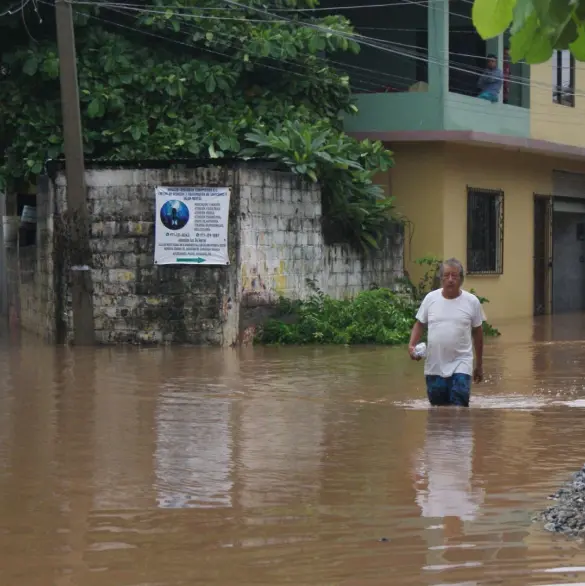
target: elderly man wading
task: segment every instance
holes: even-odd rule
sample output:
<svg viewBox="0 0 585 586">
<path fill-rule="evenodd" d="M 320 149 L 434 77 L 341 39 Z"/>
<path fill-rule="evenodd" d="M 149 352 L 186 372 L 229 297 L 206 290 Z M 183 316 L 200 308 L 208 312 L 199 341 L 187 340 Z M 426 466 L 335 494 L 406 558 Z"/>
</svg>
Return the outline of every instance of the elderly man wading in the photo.
<svg viewBox="0 0 585 586">
<path fill-rule="evenodd" d="M 480 302 L 476 296 L 461 289 L 464 278 L 464 270 L 462 265 L 457 259 L 449 259 L 441 265 L 439 273 L 442 287 L 427 294 L 418 311 L 409 342 L 409 354 L 414 361 L 422 359 L 415 353 L 415 347 L 423 334 L 425 325 L 428 329 L 428 346 L 424 371 L 426 380 L 428 398 L 431 405 L 448 405 L 469 406 L 472 375 L 475 382 L 480 383 L 483 378 L 483 313 Z M 475 351 L 475 369 L 474 364 L 473 347 Z"/>
</svg>

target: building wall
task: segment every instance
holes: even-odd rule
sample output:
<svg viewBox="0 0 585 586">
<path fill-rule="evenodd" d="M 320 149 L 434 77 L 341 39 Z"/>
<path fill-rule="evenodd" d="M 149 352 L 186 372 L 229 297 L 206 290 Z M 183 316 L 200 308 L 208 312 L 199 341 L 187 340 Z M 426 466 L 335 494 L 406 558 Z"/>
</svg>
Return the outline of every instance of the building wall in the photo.
<svg viewBox="0 0 585 586">
<path fill-rule="evenodd" d="M 575 71 L 575 107 L 569 107 L 553 103 L 552 94 L 552 60 L 542 64 L 531 66 L 531 86 L 530 90 L 531 100 L 530 115 L 531 138 L 546 140 L 581 147 L 585 147 L 585 97 L 585 68 L 577 61 Z"/>
<path fill-rule="evenodd" d="M 548 160 L 528 154 L 514 153 L 500 150 L 458 146 L 451 146 L 447 149 L 445 162 L 447 177 L 444 205 L 452 229 L 445 233 L 445 254 L 459 258 L 465 263 L 467 246 L 467 186 L 489 189 L 502 189 L 504 193 L 504 253 L 503 274 L 496 276 L 470 276 L 466 281 L 466 288 L 473 288 L 491 302 L 484 308 L 490 320 L 511 317 L 531 316 L 533 312 L 533 224 L 534 220 L 533 201 L 534 193 L 546 194 L 551 192 L 552 170 Z"/>
<path fill-rule="evenodd" d="M 48 340 L 54 340 L 57 334 L 55 316 L 58 311 L 58 301 L 55 296 L 53 279 L 54 269 L 53 263 L 54 257 L 52 234 L 53 228 L 51 211 L 53 203 L 48 182 L 41 180 L 38 185 L 37 202 L 37 211 L 36 240 L 34 245 L 24 246 L 24 234 L 21 230 L 18 240 L 6 246 L 4 255 L 7 292 L 7 309 L 12 323 L 18 323 L 22 328 Z M 16 208 L 12 200 L 11 212 L 15 213 Z"/>
<path fill-rule="evenodd" d="M 456 257 L 466 264 L 467 236 L 467 186 L 504 190 L 504 273 L 498 276 L 471 276 L 466 281 L 465 288 L 473 288 L 491 302 L 485 307 L 489 320 L 531 316 L 533 312 L 533 300 L 534 194 L 547 195 L 553 193 L 553 170 L 560 168 L 575 172 L 585 172 L 585 164 L 571 161 L 493 148 L 485 148 L 468 145 L 433 145 L 419 144 L 392 145 L 396 159 L 396 167 L 391 170 L 392 192 L 397 199 L 397 207 L 411 220 L 413 232 L 405 234 L 405 256 L 407 269 L 416 279 L 423 272 L 412 262 L 421 256 Z"/>
<path fill-rule="evenodd" d="M 255 321 L 264 308 L 272 306 L 282 296 L 292 299 L 303 299 L 309 295 L 313 285 L 335 298 L 351 297 L 373 285 L 391 287 L 403 273 L 402 230 L 397 226 L 389 236 L 387 244 L 381 251 L 363 255 L 343 245 L 326 245 L 321 226 L 321 195 L 318 186 L 301 184 L 292 174 L 257 172 L 248 173 L 246 183 L 240 190 L 241 225 L 240 232 L 242 319 L 246 326 Z"/>
<path fill-rule="evenodd" d="M 89 170 L 86 174 L 90 220 L 90 242 L 93 254 L 92 261 L 93 298 L 96 339 L 102 343 L 133 343 L 166 342 L 228 345 L 236 341 L 239 315 L 237 280 L 239 212 L 237 195 L 231 199 L 228 237 L 231 265 L 227 267 L 209 266 L 155 266 L 153 262 L 154 249 L 155 187 L 161 185 L 234 185 L 234 172 L 217 168 L 186 170 Z M 73 330 L 73 318 L 70 301 L 71 294 L 66 278 L 68 271 L 65 265 L 62 297 L 67 300 L 64 329 L 70 337 Z M 55 180 L 57 211 L 62 215 L 66 209 L 66 178 L 61 172 Z M 67 259 L 67 250 L 60 250 L 61 257 Z"/>
<path fill-rule="evenodd" d="M 86 175 L 91 232 L 93 296 L 96 337 L 100 343 L 183 343 L 229 345 L 248 339 L 253 330 L 270 312 L 281 295 L 294 299 L 303 299 L 311 292 L 309 280 L 326 293 L 338 298 L 354 295 L 372 285 L 391 286 L 402 273 L 402 230 L 397 227 L 389 235 L 387 245 L 378 253 L 363 255 L 341 245 L 326 246 L 321 229 L 321 196 L 317 186 L 307 184 L 286 173 L 244 167 L 232 169 L 214 167 L 176 170 L 89 170 Z M 232 187 L 228 245 L 231 264 L 227 267 L 209 266 L 154 266 L 153 261 L 154 247 L 155 187 L 161 185 L 226 185 Z M 55 322 L 61 323 L 66 338 L 71 339 L 73 327 L 66 249 L 59 234 L 61 223 L 57 218 L 52 236 L 59 248 L 60 265 L 56 288 L 63 307 L 53 313 Z M 66 214 L 66 179 L 61 171 L 55 179 L 53 189 L 58 217 Z"/>
<path fill-rule="evenodd" d="M 397 211 L 408 220 L 405 227 L 404 248 L 405 265 L 412 278 L 418 280 L 425 271 L 413 262 L 422 257 L 431 255 L 442 256 L 444 251 L 443 203 L 442 198 L 446 180 L 443 162 L 444 145 L 419 143 L 394 143 L 390 146 L 394 153 L 395 165 L 389 172 L 389 184 L 391 193 L 396 199 Z"/>
</svg>

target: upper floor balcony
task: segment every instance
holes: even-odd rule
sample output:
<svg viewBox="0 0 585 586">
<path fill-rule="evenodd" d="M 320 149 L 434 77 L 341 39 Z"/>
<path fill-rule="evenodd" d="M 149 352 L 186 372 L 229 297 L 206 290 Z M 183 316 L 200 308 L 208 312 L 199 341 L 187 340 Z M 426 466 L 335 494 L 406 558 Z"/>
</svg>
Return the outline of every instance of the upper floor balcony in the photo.
<svg viewBox="0 0 585 586">
<path fill-rule="evenodd" d="M 369 4 L 357 9 L 355 0 L 326 0 L 321 6 L 348 6 L 335 11 L 346 14 L 362 37 L 359 55 L 345 56 L 335 64 L 349 75 L 359 110 L 358 115 L 346 117 L 346 130 L 352 133 L 461 130 L 509 135 L 530 138 L 530 67 L 525 64 L 513 64 L 506 59 L 505 48 L 507 39 L 502 36 L 486 41 L 480 38 L 472 24 L 470 0 L 395 0 Z M 487 54 L 496 54 L 499 67 L 505 72 L 506 80 L 498 101 L 494 103 L 479 98 L 478 79 L 485 69 Z"/>
</svg>

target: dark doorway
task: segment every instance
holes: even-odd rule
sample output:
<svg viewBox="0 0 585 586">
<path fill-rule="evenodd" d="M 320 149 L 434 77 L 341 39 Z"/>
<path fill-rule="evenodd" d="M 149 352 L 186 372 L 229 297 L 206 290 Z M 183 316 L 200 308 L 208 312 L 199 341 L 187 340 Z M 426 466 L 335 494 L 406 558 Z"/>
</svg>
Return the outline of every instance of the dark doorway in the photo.
<svg viewBox="0 0 585 586">
<path fill-rule="evenodd" d="M 553 312 L 581 311 L 585 309 L 585 204 L 579 201 L 558 201 L 555 197 L 553 220 Z"/>
<path fill-rule="evenodd" d="M 548 275 L 550 268 L 550 256 L 547 244 L 549 231 L 549 222 L 551 202 L 551 197 L 535 196 L 534 201 L 534 309 L 534 315 L 541 315 L 549 312 L 548 301 Z"/>
</svg>

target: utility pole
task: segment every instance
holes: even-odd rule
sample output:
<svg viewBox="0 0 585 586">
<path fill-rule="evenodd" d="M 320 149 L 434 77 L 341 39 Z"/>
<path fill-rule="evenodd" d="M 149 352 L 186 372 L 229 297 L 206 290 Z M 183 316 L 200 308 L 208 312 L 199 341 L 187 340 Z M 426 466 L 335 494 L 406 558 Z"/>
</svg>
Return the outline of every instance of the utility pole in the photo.
<svg viewBox="0 0 585 586">
<path fill-rule="evenodd" d="M 67 188 L 67 221 L 63 223 L 69 237 L 64 239 L 64 245 L 69 249 L 56 252 L 65 254 L 70 261 L 66 264 L 71 271 L 70 278 L 72 289 L 72 304 L 74 328 L 74 344 L 79 345 L 93 345 L 95 341 L 93 311 L 93 299 L 91 270 L 92 258 L 89 239 L 89 217 L 87 207 L 83 145 L 74 30 L 72 6 L 69 0 L 55 0 L 56 23 L 60 71 L 61 94 Z"/>
</svg>

